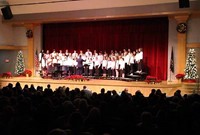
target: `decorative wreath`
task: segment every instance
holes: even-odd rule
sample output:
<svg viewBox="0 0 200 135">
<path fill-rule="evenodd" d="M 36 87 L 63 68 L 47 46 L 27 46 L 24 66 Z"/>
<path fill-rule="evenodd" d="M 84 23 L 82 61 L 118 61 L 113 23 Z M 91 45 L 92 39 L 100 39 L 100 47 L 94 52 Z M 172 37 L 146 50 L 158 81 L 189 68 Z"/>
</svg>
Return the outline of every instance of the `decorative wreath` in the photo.
<svg viewBox="0 0 200 135">
<path fill-rule="evenodd" d="M 176 26 L 178 27 L 176 28 L 179 33 L 185 33 L 187 30 L 187 24 L 185 23 L 180 23 Z"/>
<path fill-rule="evenodd" d="M 26 35 L 27 38 L 32 38 L 33 36 L 33 31 L 31 30 L 27 30 Z"/>
</svg>

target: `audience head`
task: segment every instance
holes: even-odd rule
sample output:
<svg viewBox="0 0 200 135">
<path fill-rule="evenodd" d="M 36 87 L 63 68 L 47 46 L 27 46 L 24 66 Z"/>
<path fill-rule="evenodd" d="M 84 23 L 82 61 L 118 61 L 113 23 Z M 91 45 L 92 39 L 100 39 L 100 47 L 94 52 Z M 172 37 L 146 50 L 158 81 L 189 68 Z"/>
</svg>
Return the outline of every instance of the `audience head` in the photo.
<svg viewBox="0 0 200 135">
<path fill-rule="evenodd" d="M 47 88 L 50 89 L 51 85 L 49 84 L 48 83 Z"/>
<path fill-rule="evenodd" d="M 84 89 L 88 88 L 84 85 L 83 88 Z"/>
<path fill-rule="evenodd" d="M 103 87 L 101 90 L 101 94 L 105 94 L 105 89 Z"/>
</svg>

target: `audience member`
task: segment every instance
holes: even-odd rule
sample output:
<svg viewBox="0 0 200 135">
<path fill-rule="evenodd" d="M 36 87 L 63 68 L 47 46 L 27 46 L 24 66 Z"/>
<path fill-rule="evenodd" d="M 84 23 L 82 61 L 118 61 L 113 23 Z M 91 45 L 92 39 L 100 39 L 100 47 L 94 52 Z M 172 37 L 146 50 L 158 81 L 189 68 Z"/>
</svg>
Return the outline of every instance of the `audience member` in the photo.
<svg viewBox="0 0 200 135">
<path fill-rule="evenodd" d="M 79 88 L 71 89 L 68 87 L 60 87 L 52 91 L 50 83 L 47 88 L 37 87 L 25 85 L 23 89 L 18 81 L 15 85 L 9 83 L 9 84 L 0 90 L 0 134 L 5 135 L 36 135 L 85 135 L 101 135 L 105 134 L 116 135 L 150 134 L 158 135 L 156 134 L 200 134 L 199 127 L 200 129 L 200 96 L 197 94 L 186 95 L 182 96 L 180 90 L 175 91 L 173 96 L 169 97 L 159 89 L 152 89 L 151 93 L 146 98 L 138 89 L 133 96 L 128 91 L 128 89 L 124 89 L 119 96 L 115 90 L 111 90 L 105 91 L 104 87 L 99 94 L 88 91 L 85 85 L 81 91 Z"/>
</svg>

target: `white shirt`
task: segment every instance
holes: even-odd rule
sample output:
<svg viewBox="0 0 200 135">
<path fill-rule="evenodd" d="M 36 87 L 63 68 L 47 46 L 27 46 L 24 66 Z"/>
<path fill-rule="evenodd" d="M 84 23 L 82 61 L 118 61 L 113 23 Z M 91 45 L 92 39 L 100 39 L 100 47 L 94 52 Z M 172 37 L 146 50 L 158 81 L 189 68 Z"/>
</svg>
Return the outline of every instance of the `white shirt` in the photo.
<svg viewBox="0 0 200 135">
<path fill-rule="evenodd" d="M 52 57 L 55 57 L 56 55 L 55 51 L 54 53 L 53 51 L 51 54 Z"/>
<path fill-rule="evenodd" d="M 69 57 L 68 56 L 67 62 L 67 66 L 73 66 L 73 59 Z"/>
<path fill-rule="evenodd" d="M 41 63 L 41 67 L 43 67 L 43 69 L 46 65 L 46 60 L 45 62 L 44 58 L 42 58 Z"/>
<path fill-rule="evenodd" d="M 63 55 L 62 54 L 61 58 L 64 62 L 65 59 L 67 59 L 67 57 Z"/>
<path fill-rule="evenodd" d="M 43 61 L 42 60 L 43 56 L 42 58 L 42 53 L 39 53 L 39 61 Z"/>
<path fill-rule="evenodd" d="M 62 63 L 65 67 L 66 66 L 68 65 L 68 60 L 66 59 L 64 59 Z"/>
<path fill-rule="evenodd" d="M 42 53 L 39 53 L 39 60 L 41 63 L 41 67 L 45 67 L 46 65 L 44 55 L 42 58 Z"/>
<path fill-rule="evenodd" d="M 138 63 L 140 61 L 139 54 L 140 53 L 136 53 L 135 58 L 135 59 Z"/>
<path fill-rule="evenodd" d="M 61 60 L 62 59 L 58 60 L 58 63 L 61 65 L 63 65 L 63 61 Z"/>
<path fill-rule="evenodd" d="M 52 65 L 52 59 L 50 58 L 48 58 L 46 62 L 46 66 L 48 66 Z"/>
<path fill-rule="evenodd" d="M 108 61 L 107 69 L 111 68 L 112 66 L 112 61 Z"/>
<path fill-rule="evenodd" d="M 57 63 L 58 62 L 56 58 L 54 58 L 52 62 L 53 63 Z"/>
<path fill-rule="evenodd" d="M 78 57 L 78 53 L 74 52 L 73 54 L 72 52 L 72 58 L 77 58 Z"/>
<path fill-rule="evenodd" d="M 125 61 L 121 59 L 119 61 L 120 69 L 125 69 Z"/>
<path fill-rule="evenodd" d="M 132 55 L 130 58 L 130 64 L 134 64 L 135 56 Z"/>
<path fill-rule="evenodd" d="M 92 60 L 89 65 L 89 69 L 91 69 L 92 70 L 94 66 L 94 64 Z"/>
<path fill-rule="evenodd" d="M 115 61 L 111 61 L 111 69 L 115 69 Z"/>
<path fill-rule="evenodd" d="M 50 58 L 50 54 L 44 54 L 44 57 L 46 60 Z"/>
<path fill-rule="evenodd" d="M 89 65 L 90 64 L 90 60 L 89 59 L 85 59 L 87 60 L 83 61 L 83 65 L 87 65 L 85 64 Z"/>
<path fill-rule="evenodd" d="M 108 68 L 107 67 L 108 61 L 106 59 L 102 61 L 102 67 Z"/>
<path fill-rule="evenodd" d="M 82 54 L 81 57 L 83 60 L 86 60 L 86 55 Z"/>
<path fill-rule="evenodd" d="M 58 56 L 60 56 L 60 57 L 64 55 L 61 53 L 59 53 Z"/>
<path fill-rule="evenodd" d="M 97 58 L 94 54 L 92 57 L 92 61 L 94 62 L 98 60 L 98 56 Z"/>
<path fill-rule="evenodd" d="M 130 56 L 127 54 L 124 58 L 125 63 L 130 64 Z"/>
<path fill-rule="evenodd" d="M 115 69 L 119 69 L 119 60 L 116 60 L 115 67 Z"/>
<path fill-rule="evenodd" d="M 85 53 L 86 57 L 91 57 L 92 56 L 92 52 L 88 51 L 86 52 Z"/>
<path fill-rule="evenodd" d="M 94 61 L 94 66 L 97 67 L 95 66 L 100 66 L 100 64 L 98 60 Z"/>
<path fill-rule="evenodd" d="M 98 60 L 101 65 L 103 60 L 103 55 L 98 55 L 97 58 L 98 56 Z"/>
<path fill-rule="evenodd" d="M 76 67 L 78 63 L 76 60 L 73 60 L 73 65 L 71 65 Z"/>
<path fill-rule="evenodd" d="M 142 60 L 143 58 L 143 52 L 142 51 L 138 53 L 139 60 Z"/>
<path fill-rule="evenodd" d="M 69 52 L 65 52 L 65 55 L 68 56 L 69 54 Z"/>
</svg>

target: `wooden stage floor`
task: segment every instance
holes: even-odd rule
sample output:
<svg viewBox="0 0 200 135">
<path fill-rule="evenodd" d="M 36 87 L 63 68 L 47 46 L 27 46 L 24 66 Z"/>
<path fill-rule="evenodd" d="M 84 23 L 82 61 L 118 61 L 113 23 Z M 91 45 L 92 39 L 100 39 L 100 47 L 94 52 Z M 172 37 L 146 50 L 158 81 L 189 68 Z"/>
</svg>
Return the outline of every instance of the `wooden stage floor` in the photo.
<svg viewBox="0 0 200 135">
<path fill-rule="evenodd" d="M 8 83 L 16 84 L 16 82 L 20 82 L 23 88 L 25 84 L 31 85 L 32 83 L 35 87 L 39 86 L 43 86 L 41 87 L 46 88 L 47 84 L 50 84 L 53 90 L 54 90 L 60 86 L 70 87 L 70 91 L 71 90 L 75 88 L 79 88 L 82 89 L 84 85 L 88 87 L 87 88 L 93 92 L 95 92 L 99 93 L 101 89 L 101 88 L 105 88 L 106 91 L 111 90 L 115 90 L 119 93 L 125 89 L 125 88 L 128 89 L 128 92 L 134 95 L 137 90 L 139 90 L 145 95 L 143 96 L 148 96 L 151 91 L 153 88 L 158 89 L 159 89 L 168 96 L 173 96 L 174 92 L 179 89 L 181 90 L 182 95 L 187 94 L 198 93 L 199 91 L 199 87 L 197 83 L 187 83 L 177 82 L 176 80 L 171 82 L 163 81 L 161 83 L 155 84 L 149 84 L 143 81 L 127 81 L 115 80 L 95 79 L 91 79 L 88 81 L 82 81 L 84 82 L 78 81 L 66 80 L 62 79 L 58 80 L 52 79 L 44 79 L 40 77 L 15 77 L 11 78 L 0 78 L 0 88 L 4 87 L 4 86 L 8 85 Z"/>
</svg>

